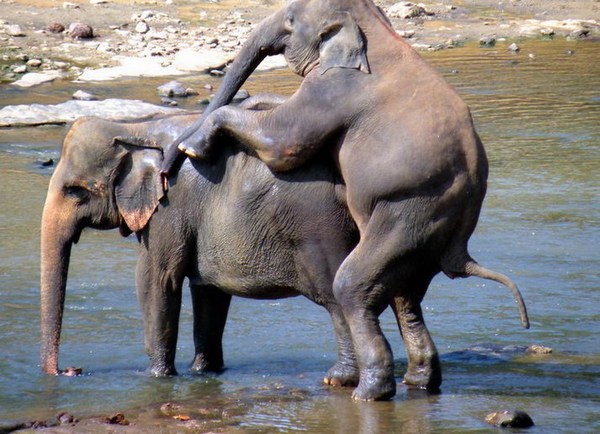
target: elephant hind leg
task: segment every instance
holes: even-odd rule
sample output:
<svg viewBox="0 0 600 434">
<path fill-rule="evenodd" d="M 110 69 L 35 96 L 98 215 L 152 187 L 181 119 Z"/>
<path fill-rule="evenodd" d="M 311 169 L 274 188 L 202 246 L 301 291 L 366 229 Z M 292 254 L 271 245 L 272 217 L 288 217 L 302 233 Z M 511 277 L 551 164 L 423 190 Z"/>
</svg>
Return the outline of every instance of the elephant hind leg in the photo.
<svg viewBox="0 0 600 434">
<path fill-rule="evenodd" d="M 193 312 L 195 356 L 190 369 L 196 372 L 218 372 L 223 370 L 224 365 L 222 343 L 222 338 L 227 318 L 230 303 L 232 296 L 212 286 L 199 286 L 191 285 Z"/>
<path fill-rule="evenodd" d="M 434 343 L 425 324 L 421 307 L 421 302 L 433 277 L 433 273 L 418 278 L 406 279 L 404 286 L 397 294 L 392 301 L 391 306 L 394 311 L 407 354 L 408 362 L 407 372 L 404 376 L 403 383 L 409 386 L 435 391 L 439 390 L 442 380 L 441 366 L 438 353 Z"/>
</svg>

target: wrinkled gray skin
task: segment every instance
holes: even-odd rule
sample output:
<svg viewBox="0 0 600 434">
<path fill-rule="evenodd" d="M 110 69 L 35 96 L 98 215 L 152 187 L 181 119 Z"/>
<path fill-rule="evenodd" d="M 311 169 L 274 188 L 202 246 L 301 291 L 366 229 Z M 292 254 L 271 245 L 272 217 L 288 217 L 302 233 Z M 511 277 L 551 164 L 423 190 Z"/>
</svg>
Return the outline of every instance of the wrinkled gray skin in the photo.
<svg viewBox="0 0 600 434">
<path fill-rule="evenodd" d="M 107 229 L 119 228 L 123 236 L 135 232 L 141 243 L 136 273 L 136 287 L 144 318 L 145 346 L 150 359 L 150 372 L 158 376 L 175 374 L 175 355 L 183 278 L 189 278 L 193 297 L 195 354 L 193 369 L 217 371 L 223 367 L 221 340 L 231 295 L 267 299 L 303 295 L 327 309 L 332 318 L 337 338 L 339 359 L 326 375 L 326 382 L 336 385 L 357 385 L 358 370 L 347 324 L 331 289 L 336 270 L 357 242 L 357 230 L 336 190 L 340 188 L 330 161 L 316 161 L 299 171 L 276 176 L 258 159 L 240 151 L 233 141 L 224 144 L 220 159 L 211 164 L 186 161 L 166 194 L 158 174 L 163 158 L 162 144 L 171 144 L 198 116 L 188 115 L 141 123 L 117 123 L 87 117 L 74 123 L 65 139 L 61 158 L 51 178 L 43 214 L 41 240 L 41 368 L 47 374 L 69 374 L 59 368 L 58 355 L 70 253 L 84 228 Z"/>
<path fill-rule="evenodd" d="M 425 327 L 420 304 L 433 277 L 441 271 L 452 278 L 478 276 L 502 282 L 511 289 L 519 305 L 523 327 L 529 326 L 525 307 L 517 288 L 507 277 L 480 267 L 468 253 L 468 241 L 475 228 L 486 191 L 488 164 L 483 146 L 474 128 L 468 107 L 443 78 L 397 35 L 382 12 L 369 0 L 295 0 L 262 22 L 248 39 L 226 76 L 206 114 L 174 143 L 189 156 L 203 159 L 216 151 L 215 138 L 224 134 L 235 137 L 276 171 L 292 170 L 319 157 L 315 154 L 325 148 L 333 158 L 345 183 L 348 208 L 360 231 L 360 242 L 339 268 L 334 281 L 334 293 L 349 324 L 360 367 L 360 382 L 353 395 L 356 400 L 388 399 L 395 394 L 392 353 L 379 325 L 378 317 L 389 303 L 398 317 L 410 361 L 404 383 L 436 390 L 442 381 L 436 349 Z M 251 111 L 225 105 L 265 56 L 284 53 L 291 69 L 305 78 L 299 88 L 288 100 L 264 96 L 273 108 L 263 111 Z M 168 173 L 175 154 L 169 154 L 163 170 Z"/>
</svg>

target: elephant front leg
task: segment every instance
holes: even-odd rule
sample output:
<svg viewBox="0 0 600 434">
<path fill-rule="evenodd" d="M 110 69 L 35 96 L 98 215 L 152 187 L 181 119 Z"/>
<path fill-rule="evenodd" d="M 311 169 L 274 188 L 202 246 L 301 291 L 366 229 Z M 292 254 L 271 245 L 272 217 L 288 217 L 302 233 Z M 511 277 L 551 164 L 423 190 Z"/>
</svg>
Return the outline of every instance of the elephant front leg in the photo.
<svg viewBox="0 0 600 434">
<path fill-rule="evenodd" d="M 136 283 L 138 298 L 142 310 L 145 335 L 145 348 L 150 360 L 149 371 L 153 376 L 162 376 L 177 375 L 175 360 L 181 302 L 181 287 L 183 278 L 178 278 L 164 270 L 157 264 L 152 263 L 146 250 L 141 250 L 136 272 Z"/>
<path fill-rule="evenodd" d="M 324 384 L 335 387 L 354 387 L 358 385 L 359 381 L 359 370 L 355 352 L 349 327 L 343 315 L 341 308 L 337 304 L 327 307 L 332 319 L 336 335 L 338 358 L 334 366 L 329 369 L 324 378 Z"/>
<path fill-rule="evenodd" d="M 409 386 L 425 389 L 434 392 L 439 390 L 442 380 L 441 366 L 437 350 L 425 324 L 420 303 L 411 297 L 398 296 L 393 299 L 392 307 L 396 317 L 407 353 L 408 361 L 407 371 L 402 382 Z"/>
<path fill-rule="evenodd" d="M 192 285 L 191 289 L 194 318 L 194 333 L 195 355 L 192 363 L 191 370 L 197 372 L 201 372 L 208 371 L 217 372 L 222 370 L 224 365 L 222 343 L 222 339 L 231 299 L 231 295 L 224 292 L 215 287 L 209 286 L 196 286 Z"/>
<path fill-rule="evenodd" d="M 287 100 L 277 97 L 265 97 L 264 102 L 261 98 L 248 102 L 245 107 L 224 106 L 211 113 L 200 127 L 178 145 L 179 149 L 190 157 L 200 159 L 209 159 L 218 137 L 222 134 L 233 137 L 253 152 L 274 171 L 285 171 L 295 169 L 307 161 L 343 127 L 347 113 L 334 104 L 335 97 L 327 98 L 321 104 L 315 104 L 315 100 L 328 93 L 327 86 L 319 86 L 311 91 L 299 92 Z"/>
</svg>

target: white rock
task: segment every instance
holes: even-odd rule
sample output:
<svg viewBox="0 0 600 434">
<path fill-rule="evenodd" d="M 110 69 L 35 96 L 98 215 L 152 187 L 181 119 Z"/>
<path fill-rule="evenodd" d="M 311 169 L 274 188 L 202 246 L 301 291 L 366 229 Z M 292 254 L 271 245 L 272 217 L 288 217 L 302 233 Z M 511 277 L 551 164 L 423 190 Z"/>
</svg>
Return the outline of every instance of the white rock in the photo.
<svg viewBox="0 0 600 434">
<path fill-rule="evenodd" d="M 84 91 L 80 90 L 77 90 L 72 96 L 73 99 L 83 101 L 94 101 L 99 99 L 94 95 Z"/>
<path fill-rule="evenodd" d="M 170 108 L 156 105 L 137 100 L 111 99 L 107 99 L 99 101 L 84 101 L 72 100 L 56 105 L 44 105 L 40 104 L 24 105 L 9 105 L 0 109 L 0 127 L 51 124 L 72 122 L 83 116 L 96 116 L 115 121 L 132 121 L 142 119 L 161 114 L 184 112 L 183 110 Z"/>
<path fill-rule="evenodd" d="M 214 69 L 220 69 L 233 60 L 234 56 L 233 53 L 217 49 L 210 49 L 202 51 L 198 51 L 193 49 L 181 49 L 175 56 L 173 66 L 182 71 L 195 72 L 208 72 Z"/>
<path fill-rule="evenodd" d="M 24 75 L 21 79 L 11 83 L 13 85 L 21 87 L 30 87 L 38 85 L 44 83 L 53 81 L 58 78 L 62 77 L 61 73 L 57 71 L 49 71 L 44 73 L 28 73 Z"/>
<path fill-rule="evenodd" d="M 25 36 L 25 34 L 22 29 L 20 25 L 16 24 L 14 24 L 4 25 L 5 31 L 9 36 L 16 37 L 20 37 Z"/>
<path fill-rule="evenodd" d="M 136 24 L 135 31 L 140 34 L 147 33 L 150 29 L 148 25 L 145 21 L 141 21 Z"/>
<path fill-rule="evenodd" d="M 113 58 L 121 64 L 119 66 L 99 69 L 86 69 L 77 79 L 77 81 L 104 81 L 117 79 L 121 77 L 157 77 L 173 75 L 182 75 L 185 73 L 173 66 L 163 67 L 161 57 L 154 58 L 150 57 L 147 58 L 135 57 L 116 56 Z"/>
<path fill-rule="evenodd" d="M 27 65 L 33 67 L 38 67 L 42 65 L 42 60 L 34 58 L 27 61 Z"/>
</svg>

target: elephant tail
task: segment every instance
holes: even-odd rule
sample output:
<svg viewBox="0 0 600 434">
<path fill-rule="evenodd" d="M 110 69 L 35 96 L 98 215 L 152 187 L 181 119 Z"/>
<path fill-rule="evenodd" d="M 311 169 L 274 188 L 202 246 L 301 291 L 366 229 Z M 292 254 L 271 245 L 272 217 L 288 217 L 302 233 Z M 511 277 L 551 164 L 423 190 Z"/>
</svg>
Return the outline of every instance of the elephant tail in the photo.
<svg viewBox="0 0 600 434">
<path fill-rule="evenodd" d="M 510 278 L 503 274 L 486 268 L 480 265 L 474 260 L 472 258 L 468 258 L 465 262 L 459 273 L 455 271 L 451 272 L 444 270 L 445 274 L 452 278 L 457 277 L 469 277 L 473 276 L 489 280 L 495 281 L 505 286 L 510 289 L 517 304 L 519 309 L 521 325 L 526 329 L 530 328 L 530 324 L 526 307 L 520 291 L 514 282 Z"/>
</svg>

